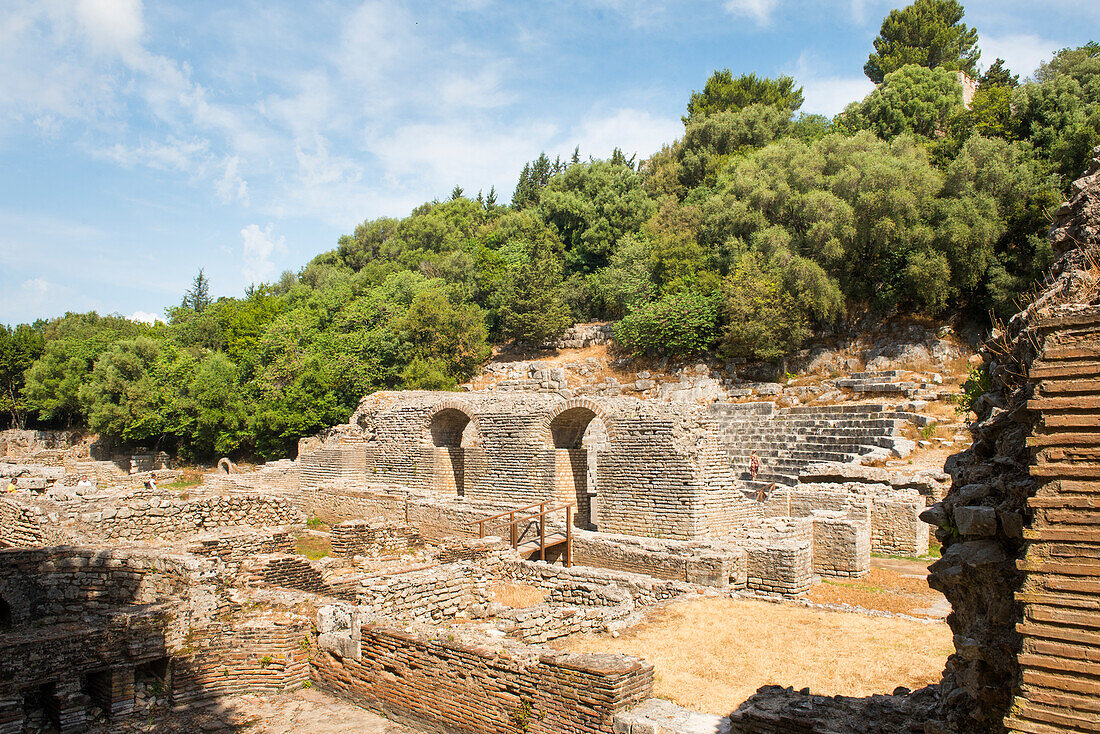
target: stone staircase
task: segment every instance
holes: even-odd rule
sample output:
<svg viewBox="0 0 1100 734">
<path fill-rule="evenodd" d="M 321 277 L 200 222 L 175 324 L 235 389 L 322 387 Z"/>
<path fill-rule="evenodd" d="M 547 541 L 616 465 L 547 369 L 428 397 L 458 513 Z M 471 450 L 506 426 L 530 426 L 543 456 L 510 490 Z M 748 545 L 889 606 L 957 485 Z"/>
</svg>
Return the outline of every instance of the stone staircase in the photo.
<svg viewBox="0 0 1100 734">
<path fill-rule="evenodd" d="M 913 397 L 918 393 L 920 386 L 917 382 L 902 380 L 903 374 L 900 370 L 887 370 L 889 371 L 866 372 L 853 373 L 845 378 L 835 379 L 835 385 L 840 388 L 847 388 L 856 393 L 867 395 L 883 395 Z"/>
<path fill-rule="evenodd" d="M 808 466 L 824 462 L 848 463 L 871 457 L 888 458 L 895 449 L 904 447 L 908 442 L 897 434 L 907 421 L 905 414 L 900 414 L 883 404 L 850 404 L 835 406 L 802 406 L 777 410 L 773 403 L 714 404 L 710 412 L 719 422 L 721 435 L 737 479 L 744 490 L 768 489 L 773 484 L 791 486 L 797 484 L 799 473 Z M 747 469 L 753 450 L 760 457 L 761 468 L 754 482 Z"/>
</svg>

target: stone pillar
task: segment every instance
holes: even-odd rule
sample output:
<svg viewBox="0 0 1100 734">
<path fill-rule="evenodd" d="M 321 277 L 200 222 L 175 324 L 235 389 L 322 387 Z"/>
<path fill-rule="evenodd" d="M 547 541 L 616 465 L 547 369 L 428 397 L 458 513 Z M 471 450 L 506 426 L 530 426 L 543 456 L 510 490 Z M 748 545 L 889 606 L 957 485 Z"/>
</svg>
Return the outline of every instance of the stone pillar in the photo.
<svg viewBox="0 0 1100 734">
<path fill-rule="evenodd" d="M 79 678 L 59 681 L 55 687 L 58 710 L 58 724 L 61 734 L 68 734 L 74 732 L 80 732 L 87 728 L 87 717 L 91 699 L 81 688 Z"/>
<path fill-rule="evenodd" d="M 0 697 L 0 734 L 21 734 L 23 730 L 24 719 L 23 696 L 18 694 L 13 694 Z"/>
<path fill-rule="evenodd" d="M 108 715 L 111 719 L 128 715 L 134 712 L 135 699 L 134 670 L 131 666 L 114 669 L 110 673 L 110 694 Z"/>
</svg>

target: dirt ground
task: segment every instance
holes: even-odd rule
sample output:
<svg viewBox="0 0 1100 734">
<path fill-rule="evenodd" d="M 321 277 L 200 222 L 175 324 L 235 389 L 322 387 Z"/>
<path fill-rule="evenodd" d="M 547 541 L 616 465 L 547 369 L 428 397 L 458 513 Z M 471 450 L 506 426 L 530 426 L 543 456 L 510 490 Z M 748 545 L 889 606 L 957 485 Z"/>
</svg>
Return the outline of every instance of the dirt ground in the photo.
<svg viewBox="0 0 1100 734">
<path fill-rule="evenodd" d="M 605 635 L 572 637 L 561 646 L 575 652 L 617 652 L 643 657 L 655 665 L 655 695 L 693 709 L 721 715 L 728 714 L 762 686 L 769 684 L 809 688 L 815 694 L 860 696 L 891 692 L 898 686 L 918 688 L 938 680 L 952 648 L 952 635 L 946 624 L 808 608 L 792 603 L 742 599 L 708 598 L 665 605 L 644 621 L 615 638 Z"/>
<path fill-rule="evenodd" d="M 942 594 L 929 588 L 927 584 L 927 566 L 933 559 L 923 560 L 873 558 L 871 571 L 864 578 L 849 580 L 827 580 L 811 589 L 804 597 L 811 601 L 826 604 L 845 604 L 871 610 L 902 614 L 933 619 L 943 619 L 950 611 L 950 605 Z"/>
<path fill-rule="evenodd" d="M 108 729 L 98 728 L 91 731 L 112 734 L 185 734 L 234 732 L 240 734 L 341 734 L 355 732 L 362 734 L 421 734 L 416 730 L 397 724 L 348 702 L 316 690 L 303 689 L 274 695 L 246 695 L 232 697 L 212 705 L 189 707 L 147 715 Z"/>
</svg>

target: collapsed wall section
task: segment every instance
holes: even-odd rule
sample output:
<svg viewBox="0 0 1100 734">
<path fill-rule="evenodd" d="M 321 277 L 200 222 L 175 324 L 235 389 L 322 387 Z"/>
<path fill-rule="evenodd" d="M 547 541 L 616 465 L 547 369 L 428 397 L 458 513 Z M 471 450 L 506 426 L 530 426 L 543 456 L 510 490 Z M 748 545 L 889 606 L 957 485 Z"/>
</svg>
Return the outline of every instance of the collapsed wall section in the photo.
<svg viewBox="0 0 1100 734">
<path fill-rule="evenodd" d="M 643 661 L 622 655 L 565 653 L 539 648 L 527 648 L 515 652 L 488 646 L 453 641 L 378 625 L 360 625 L 357 655 L 341 655 L 331 649 L 317 651 L 312 658 L 315 675 L 323 689 L 353 700 L 396 721 L 432 731 L 450 731 L 487 734 L 518 730 L 538 734 L 611 732 L 614 715 L 647 699 L 653 687 L 653 666 Z"/>
</svg>

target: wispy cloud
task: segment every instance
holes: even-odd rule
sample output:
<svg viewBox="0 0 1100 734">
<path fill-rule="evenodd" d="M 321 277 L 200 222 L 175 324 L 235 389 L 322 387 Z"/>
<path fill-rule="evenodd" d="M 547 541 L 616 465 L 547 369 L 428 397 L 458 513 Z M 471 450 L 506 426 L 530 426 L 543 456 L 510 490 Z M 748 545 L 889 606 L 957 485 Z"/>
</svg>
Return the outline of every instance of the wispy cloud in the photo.
<svg viewBox="0 0 1100 734">
<path fill-rule="evenodd" d="M 766 25 L 770 23 L 772 13 L 778 5 L 778 0 L 725 0 L 724 7 L 730 13 L 736 16 L 747 17 L 753 20 L 759 25 Z"/>
<path fill-rule="evenodd" d="M 161 315 L 138 310 L 126 317 L 131 321 L 152 325 L 158 322 L 166 323 L 166 319 Z"/>
<path fill-rule="evenodd" d="M 1066 45 L 1034 34 L 1014 34 L 1002 36 L 983 35 L 978 42 L 982 52 L 981 60 L 984 67 L 988 67 L 998 58 L 1003 58 L 1011 71 L 1020 75 L 1021 79 L 1029 77 L 1041 63 L 1050 59 L 1054 53 Z"/>
<path fill-rule="evenodd" d="M 827 64 L 823 62 L 810 52 L 803 52 L 794 64 L 785 68 L 784 72 L 795 77 L 797 83 L 803 87 L 804 103 L 800 111 L 809 114 L 821 114 L 831 117 L 842 111 L 851 102 L 860 100 L 872 91 L 875 86 L 864 75 L 846 76 L 832 74 Z"/>
<path fill-rule="evenodd" d="M 263 230 L 256 224 L 251 224 L 241 230 L 244 263 L 242 272 L 248 282 L 257 283 L 270 279 L 275 273 L 276 267 L 271 258 L 277 253 L 286 253 L 285 238 L 281 236 L 276 237 L 272 234 L 274 225 L 269 223 Z"/>
</svg>

